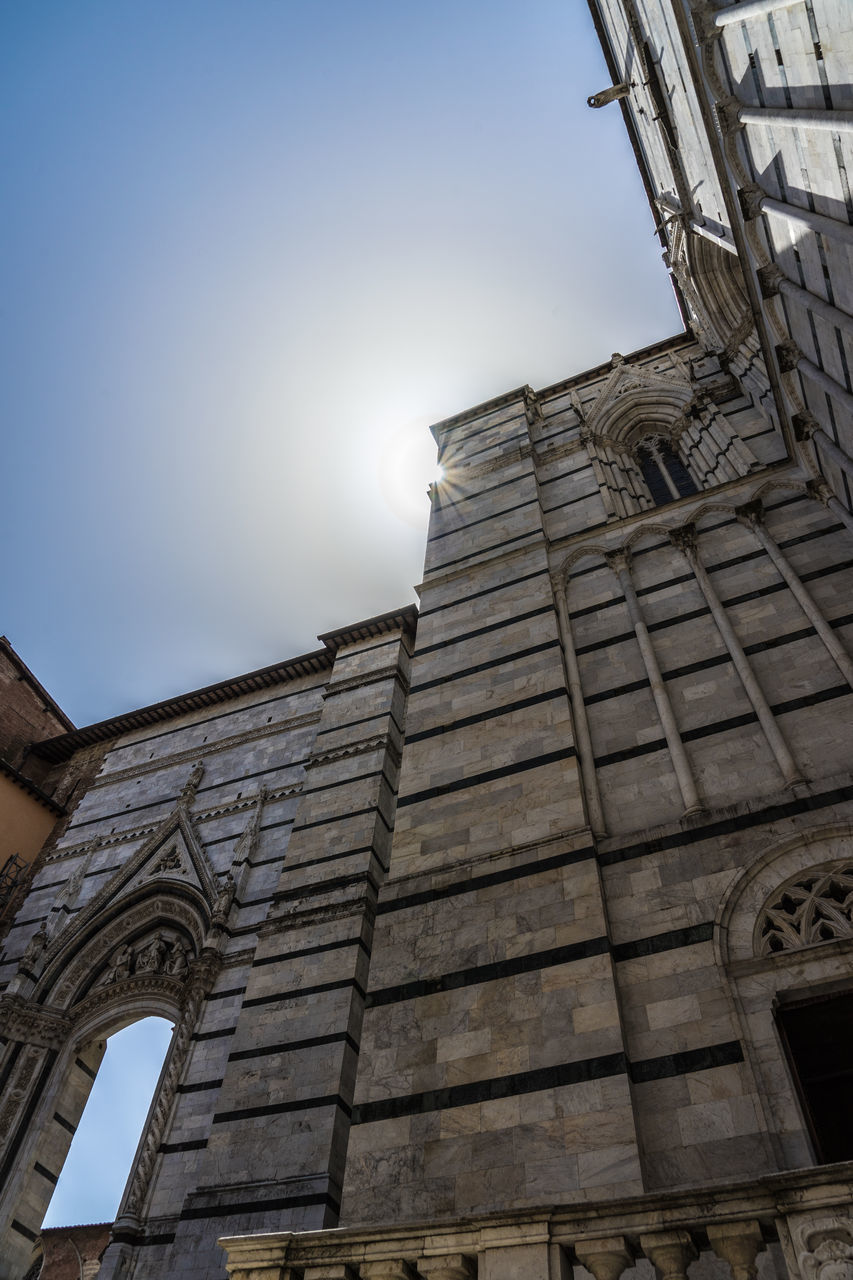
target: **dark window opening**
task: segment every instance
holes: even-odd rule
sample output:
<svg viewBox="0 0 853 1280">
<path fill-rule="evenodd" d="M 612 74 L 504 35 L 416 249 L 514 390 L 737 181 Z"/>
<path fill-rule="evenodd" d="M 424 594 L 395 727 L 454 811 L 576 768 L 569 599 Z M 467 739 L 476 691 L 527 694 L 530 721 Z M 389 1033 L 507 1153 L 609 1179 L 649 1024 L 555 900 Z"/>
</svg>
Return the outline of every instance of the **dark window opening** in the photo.
<svg viewBox="0 0 853 1280">
<path fill-rule="evenodd" d="M 681 460 L 669 444 L 664 441 L 656 441 L 653 445 L 641 444 L 637 450 L 636 455 L 645 483 L 656 506 L 661 506 L 680 497 L 686 497 L 698 492 L 695 482 Z"/>
<path fill-rule="evenodd" d="M 638 450 L 637 458 L 647 487 L 656 506 L 660 506 L 672 501 L 672 496 L 662 474 L 657 462 L 645 448 Z"/>
<path fill-rule="evenodd" d="M 853 1159 L 853 992 L 780 1008 L 777 1012 L 777 1020 L 819 1164 Z"/>
</svg>

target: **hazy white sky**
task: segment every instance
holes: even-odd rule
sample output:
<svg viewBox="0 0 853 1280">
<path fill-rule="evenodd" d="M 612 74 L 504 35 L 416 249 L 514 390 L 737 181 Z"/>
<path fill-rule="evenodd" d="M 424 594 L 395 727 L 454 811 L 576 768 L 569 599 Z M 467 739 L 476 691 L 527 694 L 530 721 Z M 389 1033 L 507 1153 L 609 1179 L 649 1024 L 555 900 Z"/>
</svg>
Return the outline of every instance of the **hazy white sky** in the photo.
<svg viewBox="0 0 853 1280">
<path fill-rule="evenodd" d="M 0 210 L 3 269 L 0 401 L 7 430 L 1 489 L 5 549 L 0 628 L 77 723 L 85 723 L 316 647 L 316 633 L 405 604 L 421 574 L 427 507 L 424 492 L 435 454 L 426 424 L 525 382 L 538 387 L 679 330 L 679 321 L 618 107 L 590 112 L 584 98 L 609 82 L 583 0 L 310 0 L 147 0 L 38 0 L 0 8 L 0 138 L 6 194 Z"/>
</svg>

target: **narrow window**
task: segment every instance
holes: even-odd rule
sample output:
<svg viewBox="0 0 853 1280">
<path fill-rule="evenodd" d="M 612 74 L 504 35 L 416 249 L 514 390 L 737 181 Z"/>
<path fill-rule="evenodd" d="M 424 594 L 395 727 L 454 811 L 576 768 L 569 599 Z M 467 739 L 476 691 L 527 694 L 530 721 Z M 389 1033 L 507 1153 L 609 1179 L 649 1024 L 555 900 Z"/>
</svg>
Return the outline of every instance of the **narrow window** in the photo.
<svg viewBox="0 0 853 1280">
<path fill-rule="evenodd" d="M 779 1006 L 776 1017 L 819 1164 L 853 1159 L 853 992 Z"/>
<path fill-rule="evenodd" d="M 636 457 L 651 496 L 657 507 L 697 492 L 697 487 L 692 477 L 668 441 L 648 437 L 637 447 Z"/>
</svg>

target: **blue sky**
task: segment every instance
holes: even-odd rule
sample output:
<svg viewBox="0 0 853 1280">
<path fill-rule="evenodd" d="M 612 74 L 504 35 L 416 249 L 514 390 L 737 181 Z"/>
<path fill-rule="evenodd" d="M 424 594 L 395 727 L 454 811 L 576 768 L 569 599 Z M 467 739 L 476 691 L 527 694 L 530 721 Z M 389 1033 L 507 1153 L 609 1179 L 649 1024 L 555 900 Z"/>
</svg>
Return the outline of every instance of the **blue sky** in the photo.
<svg viewBox="0 0 853 1280">
<path fill-rule="evenodd" d="M 680 322 L 618 106 L 590 112 L 585 97 L 609 83 L 584 0 L 304 0 L 145 0 L 33 0 L 0 6 L 0 142 L 6 193 L 0 209 L 3 288 L 0 297 L 0 400 L 6 438 L 0 482 L 5 547 L 0 628 L 71 717 L 80 725 L 317 647 L 316 634 L 410 602 L 421 574 L 434 448 L 427 424 L 526 382 L 539 387 L 680 330 Z M 79 1200 L 59 1214 L 85 1222 L 112 1217 L 125 1176 L 111 1168 L 112 1199 Z M 104 1160 L 103 1125 L 86 1114 L 77 1142 L 84 1170 Z M 122 1157 L 128 1169 L 148 1097 Z"/>
<path fill-rule="evenodd" d="M 434 455 L 426 424 L 525 382 L 540 386 L 679 330 L 680 324 L 618 107 L 590 112 L 584 98 L 609 80 L 583 0 L 311 1 L 147 0 L 37 0 L 0 7 L 0 136 L 6 195 L 1 207 L 0 404 L 7 431 L 0 490 L 5 542 L 0 627 L 76 723 L 85 723 L 316 647 L 315 634 L 403 604 L 420 578 L 427 507 L 423 493 Z M 400 450 L 420 459 L 403 479 L 388 479 Z"/>
</svg>

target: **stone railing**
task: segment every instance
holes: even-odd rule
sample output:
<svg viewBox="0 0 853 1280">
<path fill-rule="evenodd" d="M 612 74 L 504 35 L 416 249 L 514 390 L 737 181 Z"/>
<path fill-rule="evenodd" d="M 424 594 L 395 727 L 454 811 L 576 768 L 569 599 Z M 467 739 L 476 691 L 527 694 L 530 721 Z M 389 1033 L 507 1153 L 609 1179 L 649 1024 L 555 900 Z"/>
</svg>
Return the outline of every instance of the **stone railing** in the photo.
<svg viewBox="0 0 853 1280">
<path fill-rule="evenodd" d="M 301 1233 L 285 1232 L 220 1239 L 232 1280 L 475 1280 L 565 1280 L 579 1264 L 597 1280 L 618 1280 L 628 1271 L 665 1280 L 685 1280 L 689 1265 L 702 1254 L 702 1277 L 754 1280 L 759 1269 L 764 1280 L 853 1280 L 853 1162 L 682 1192 L 663 1192 L 627 1200 L 527 1209 L 462 1219 L 423 1222 L 376 1228 L 348 1228 Z M 758 1258 L 769 1246 L 767 1260 Z"/>
</svg>

